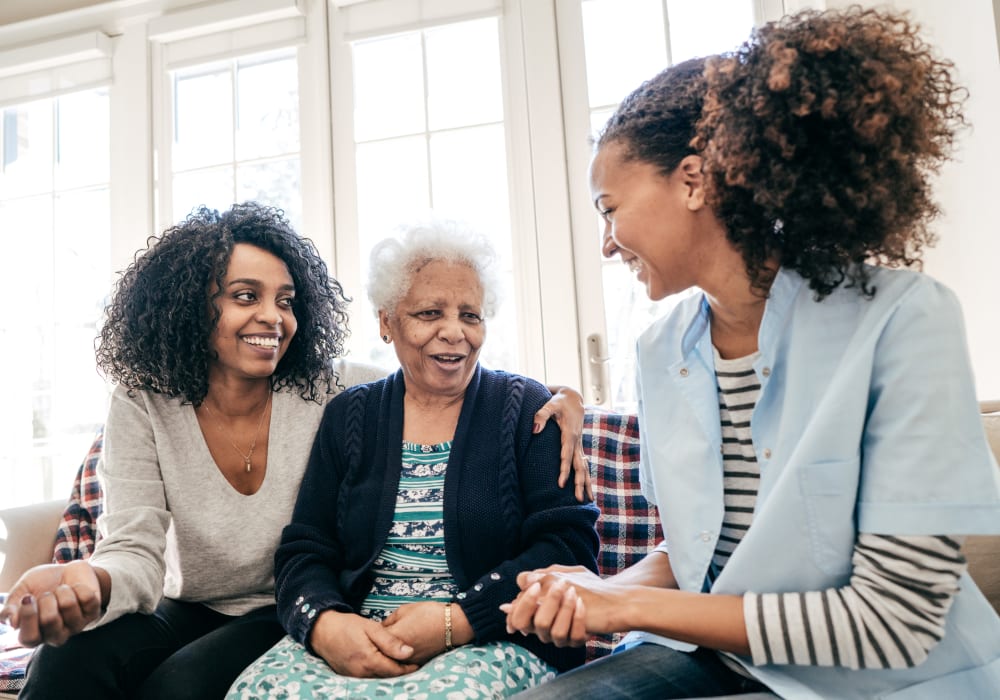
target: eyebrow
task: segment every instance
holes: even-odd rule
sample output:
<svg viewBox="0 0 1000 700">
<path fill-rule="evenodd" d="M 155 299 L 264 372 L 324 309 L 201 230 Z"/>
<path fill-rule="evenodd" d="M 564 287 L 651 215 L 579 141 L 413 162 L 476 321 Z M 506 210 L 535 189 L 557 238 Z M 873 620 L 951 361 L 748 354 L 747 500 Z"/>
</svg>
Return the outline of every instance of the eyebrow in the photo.
<svg viewBox="0 0 1000 700">
<path fill-rule="evenodd" d="M 226 287 L 231 287 L 241 285 L 259 286 L 262 284 L 259 280 L 251 278 L 239 278 L 229 282 Z M 279 287 L 279 291 L 294 291 L 295 288 L 294 284 L 284 284 Z"/>
</svg>

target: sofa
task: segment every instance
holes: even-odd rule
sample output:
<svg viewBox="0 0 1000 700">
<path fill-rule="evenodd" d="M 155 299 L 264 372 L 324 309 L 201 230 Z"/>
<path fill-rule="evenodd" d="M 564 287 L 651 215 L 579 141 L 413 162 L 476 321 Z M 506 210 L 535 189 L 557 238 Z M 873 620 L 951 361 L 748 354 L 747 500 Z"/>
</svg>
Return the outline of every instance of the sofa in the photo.
<svg viewBox="0 0 1000 700">
<path fill-rule="evenodd" d="M 611 575 L 633 564 L 647 554 L 662 537 L 655 508 L 646 502 L 640 492 L 638 471 L 639 439 L 636 416 L 592 409 L 586 412 L 583 436 L 583 446 L 591 468 L 596 503 L 601 510 L 598 529 L 602 544 L 598 562 L 603 576 Z M 61 561 L 88 556 L 95 534 L 93 527 L 101 504 L 96 472 L 102 442 L 99 434 L 80 468 L 69 501 L 59 500 L 0 511 L 0 591 L 8 590 L 20 574 L 30 566 L 55 560 Z M 996 610 L 1000 613 L 1000 540 L 999 536 L 968 536 L 963 547 L 970 573 Z M 1000 401 L 980 403 L 986 434 L 995 456 L 1000 462 Z M 588 660 L 606 655 L 617 640 L 613 636 L 593 638 L 588 645 Z M 0 685 L 0 698 L 6 697 Z"/>
</svg>

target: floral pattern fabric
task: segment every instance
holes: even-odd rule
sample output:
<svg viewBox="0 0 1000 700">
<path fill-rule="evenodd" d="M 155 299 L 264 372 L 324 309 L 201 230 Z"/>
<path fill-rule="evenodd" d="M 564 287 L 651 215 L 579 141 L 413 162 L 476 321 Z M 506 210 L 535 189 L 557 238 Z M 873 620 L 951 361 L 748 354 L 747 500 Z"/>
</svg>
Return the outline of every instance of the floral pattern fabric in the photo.
<svg viewBox="0 0 1000 700">
<path fill-rule="evenodd" d="M 386 698 L 390 700 L 477 700 L 505 698 L 555 677 L 555 670 L 528 650 L 508 642 L 462 646 L 435 657 L 415 672 L 392 678 L 355 678 L 338 675 L 320 658 L 310 653 L 300 644 L 287 636 L 246 670 L 230 689 L 227 700 L 304 700 L 349 698 L 355 700 Z"/>
</svg>

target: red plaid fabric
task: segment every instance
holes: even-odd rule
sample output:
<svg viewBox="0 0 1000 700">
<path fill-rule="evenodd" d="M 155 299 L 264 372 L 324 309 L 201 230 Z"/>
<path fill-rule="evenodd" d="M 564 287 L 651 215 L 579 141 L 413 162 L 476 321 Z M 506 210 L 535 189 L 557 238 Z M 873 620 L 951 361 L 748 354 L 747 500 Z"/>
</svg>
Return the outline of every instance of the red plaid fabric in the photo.
<svg viewBox="0 0 1000 700">
<path fill-rule="evenodd" d="M 655 507 L 646 501 L 641 492 L 639 474 L 640 445 L 637 416 L 588 408 L 585 415 L 582 441 L 584 450 L 590 465 L 595 502 L 602 512 L 596 524 L 601 543 L 598 562 L 601 575 L 606 577 L 615 574 L 639 561 L 663 539 L 660 523 Z M 593 637 L 587 644 L 587 659 L 591 660 L 608 654 L 618 640 L 619 635 L 602 635 Z"/>
<path fill-rule="evenodd" d="M 96 522 L 102 510 L 103 500 L 97 474 L 97 467 L 103 445 L 103 426 L 97 433 L 93 442 L 78 471 L 71 495 L 57 532 L 53 559 L 57 564 L 90 557 L 98 538 Z"/>
</svg>

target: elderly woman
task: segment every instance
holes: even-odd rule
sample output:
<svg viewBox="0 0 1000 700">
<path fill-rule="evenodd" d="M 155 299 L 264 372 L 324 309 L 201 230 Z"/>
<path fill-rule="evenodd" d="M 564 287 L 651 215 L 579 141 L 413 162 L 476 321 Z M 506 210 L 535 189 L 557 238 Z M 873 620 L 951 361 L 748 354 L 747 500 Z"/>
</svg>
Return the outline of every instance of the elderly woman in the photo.
<svg viewBox="0 0 1000 700">
<path fill-rule="evenodd" d="M 345 391 L 326 407 L 291 523 L 284 531 L 276 557 L 276 585 L 279 616 L 289 634 L 242 675 L 230 690 L 230 697 L 262 697 L 277 686 L 297 697 L 445 696 L 458 690 L 467 698 L 512 694 L 584 662 L 583 649 L 562 648 L 508 632 L 499 605 L 517 595 L 516 573 L 548 564 L 579 564 L 596 571 L 596 507 L 576 502 L 571 488 L 557 486 L 561 441 L 555 425 L 534 433 L 532 416 L 550 397 L 545 387 L 525 377 L 483 368 L 477 361 L 496 302 L 492 252 L 486 241 L 447 221 L 409 229 L 401 240 L 385 240 L 373 249 L 369 295 L 378 313 L 383 341 L 393 343 L 402 369 L 386 379 Z"/>
</svg>

